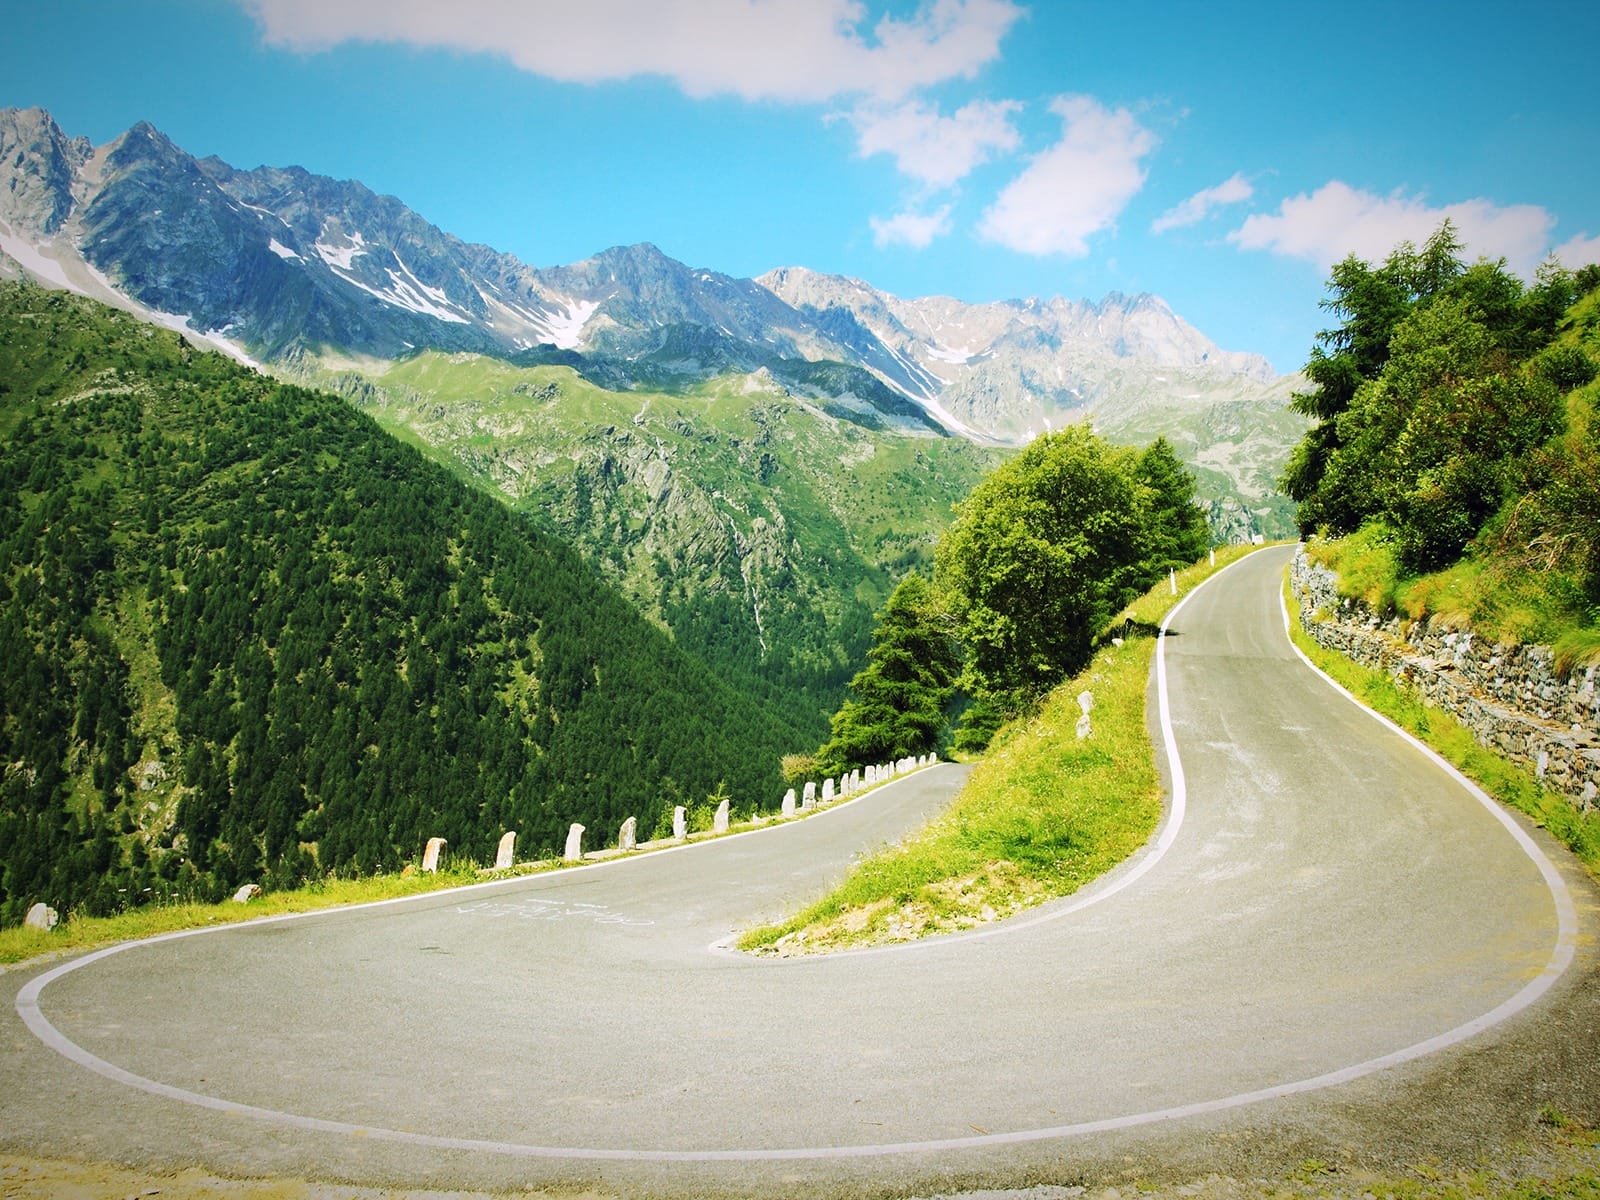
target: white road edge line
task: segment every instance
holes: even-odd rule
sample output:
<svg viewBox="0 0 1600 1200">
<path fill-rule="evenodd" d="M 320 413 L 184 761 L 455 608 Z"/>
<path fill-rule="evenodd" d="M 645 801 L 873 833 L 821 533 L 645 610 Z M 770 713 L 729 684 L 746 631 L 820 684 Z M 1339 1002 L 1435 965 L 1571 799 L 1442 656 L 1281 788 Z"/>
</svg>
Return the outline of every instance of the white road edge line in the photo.
<svg viewBox="0 0 1600 1200">
<path fill-rule="evenodd" d="M 1313 1077 L 1217 1099 L 1098 1120 L 1038 1129 L 924 1141 L 832 1147 L 678 1150 L 554 1147 L 424 1134 L 291 1114 L 208 1096 L 141 1077 L 101 1059 L 66 1038 L 40 1013 L 39 995 L 50 982 L 74 970 L 133 946 L 216 931 L 219 927 L 181 932 L 108 948 L 55 968 L 31 981 L 17 994 L 16 1011 L 30 1030 L 52 1050 L 110 1080 L 151 1094 L 207 1109 L 313 1132 L 329 1133 L 427 1148 L 545 1159 L 675 1162 L 736 1162 L 859 1158 L 998 1147 L 1117 1131 L 1215 1113 L 1338 1086 L 1458 1044 L 1527 1009 L 1548 991 L 1574 960 L 1577 941 L 1577 910 L 1563 879 L 1534 841 L 1485 793 L 1430 748 L 1367 707 L 1310 662 L 1289 637 L 1289 612 L 1280 596 L 1286 639 L 1300 660 L 1363 711 L 1422 750 L 1493 813 L 1538 868 L 1552 894 L 1558 917 L 1557 943 L 1545 968 L 1516 994 L 1486 1014 L 1442 1034 L 1392 1053 Z M 1157 649 L 1157 682 L 1162 731 L 1172 773 L 1173 812 L 1151 855 L 1113 888 L 1083 901 L 1077 909 L 1104 898 L 1144 875 L 1174 842 L 1186 807 L 1186 791 L 1167 700 L 1164 642 L 1168 626 L 1192 594 L 1223 572 L 1217 572 L 1188 593 L 1163 621 Z M 1077 908 L 1068 908 L 1042 919 L 1056 919 Z"/>
</svg>

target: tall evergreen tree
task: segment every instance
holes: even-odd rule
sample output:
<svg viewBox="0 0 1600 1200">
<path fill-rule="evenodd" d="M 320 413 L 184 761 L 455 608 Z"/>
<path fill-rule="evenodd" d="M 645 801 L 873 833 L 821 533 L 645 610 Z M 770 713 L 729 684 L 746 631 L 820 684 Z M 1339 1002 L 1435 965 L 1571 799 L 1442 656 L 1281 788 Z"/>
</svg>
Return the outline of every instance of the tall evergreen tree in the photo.
<svg viewBox="0 0 1600 1200">
<path fill-rule="evenodd" d="M 1185 567 L 1197 561 L 1211 545 L 1211 535 L 1204 513 L 1194 500 L 1195 481 L 1164 437 L 1158 437 L 1139 457 L 1137 471 L 1139 478 L 1151 491 L 1150 509 L 1146 524 L 1146 562 L 1153 575 L 1161 575 L 1170 569 Z"/>
<path fill-rule="evenodd" d="M 938 750 L 946 722 L 946 710 L 961 664 L 929 582 L 913 571 L 897 586 L 879 615 L 866 667 L 850 681 L 851 695 L 831 719 L 832 736 L 817 755 L 817 767 L 829 774 L 854 765 L 888 761 Z"/>
</svg>

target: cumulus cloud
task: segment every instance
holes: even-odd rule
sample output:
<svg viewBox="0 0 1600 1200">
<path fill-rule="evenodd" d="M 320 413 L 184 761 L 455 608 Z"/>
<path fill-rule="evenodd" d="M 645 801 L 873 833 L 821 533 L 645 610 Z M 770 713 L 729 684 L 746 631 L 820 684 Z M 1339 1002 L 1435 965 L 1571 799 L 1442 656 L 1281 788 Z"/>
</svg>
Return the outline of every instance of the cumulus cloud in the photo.
<svg viewBox="0 0 1600 1200">
<path fill-rule="evenodd" d="M 1555 256 L 1566 269 L 1575 271 L 1584 266 L 1600 264 L 1600 237 L 1591 237 L 1586 234 L 1580 234 L 1557 246 L 1553 252 Z"/>
<path fill-rule="evenodd" d="M 1141 189 L 1147 175 L 1140 162 L 1159 142 L 1127 109 L 1110 110 L 1088 96 L 1067 96 L 1053 102 L 1050 109 L 1064 120 L 1063 136 L 1056 145 L 1033 157 L 1022 173 L 1003 189 L 980 221 L 979 232 L 986 239 L 1021 252 L 1040 255 L 1058 253 L 1074 257 L 1088 254 L 1087 237 L 1112 226 L 1131 198 Z"/>
<path fill-rule="evenodd" d="M 947 234 L 950 229 L 950 205 L 944 205 L 931 215 L 905 211 L 886 219 L 875 217 L 870 218 L 875 244 L 881 248 L 893 244 L 902 244 L 921 249 L 927 246 L 937 237 Z"/>
<path fill-rule="evenodd" d="M 884 152 L 893 156 L 900 171 L 935 189 L 953 185 L 994 154 L 1015 151 L 1020 139 L 1010 117 L 1022 107 L 1015 101 L 972 101 L 947 117 L 917 100 L 891 107 L 864 106 L 849 117 L 857 129 L 859 153 L 864 157 Z"/>
<path fill-rule="evenodd" d="M 260 23 L 266 43 L 299 51 L 323 50 L 348 41 L 391 42 L 505 57 L 522 70 L 562 82 L 595 83 L 647 75 L 664 76 L 693 98 L 728 93 L 747 98 L 816 103 L 838 96 L 864 94 L 891 100 L 951 79 L 969 78 L 999 55 L 999 43 L 1022 12 L 1011 0 L 928 0 L 907 18 L 885 15 L 872 24 L 860 0 L 515 0 L 262 0 L 237 0 Z"/>
<path fill-rule="evenodd" d="M 1157 218 L 1151 225 L 1151 234 L 1160 234 L 1171 229 L 1197 224 L 1204 219 L 1216 208 L 1250 199 L 1253 194 L 1253 187 L 1240 173 L 1236 173 L 1227 180 L 1217 186 L 1201 190 Z"/>
<path fill-rule="evenodd" d="M 1469 257 L 1505 258 L 1513 271 L 1530 273 L 1545 254 L 1554 220 L 1545 209 L 1532 205 L 1499 206 L 1480 198 L 1433 208 L 1422 199 L 1395 192 L 1383 197 L 1333 180 L 1314 192 L 1285 200 L 1276 214 L 1254 214 L 1227 237 L 1244 249 L 1266 249 L 1278 255 L 1303 258 L 1325 269 L 1352 253 L 1368 261 L 1382 261 L 1402 240 L 1421 246 L 1446 218 L 1453 222 Z"/>
</svg>

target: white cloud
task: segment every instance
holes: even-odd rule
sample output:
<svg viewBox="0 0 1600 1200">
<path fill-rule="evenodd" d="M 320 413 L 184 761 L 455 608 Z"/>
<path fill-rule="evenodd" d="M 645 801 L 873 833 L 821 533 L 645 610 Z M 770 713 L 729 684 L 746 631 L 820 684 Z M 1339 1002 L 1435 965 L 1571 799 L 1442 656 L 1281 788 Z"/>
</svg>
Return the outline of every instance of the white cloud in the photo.
<svg viewBox="0 0 1600 1200">
<path fill-rule="evenodd" d="M 1554 249 L 1553 253 L 1563 266 L 1574 271 L 1584 266 L 1600 264 L 1600 236 L 1591 237 L 1586 234 L 1579 234 Z"/>
<path fill-rule="evenodd" d="M 1033 157 L 1027 168 L 1002 191 L 980 221 L 979 232 L 986 239 L 1025 253 L 1081 256 L 1088 253 L 1087 237 L 1112 226 L 1127 203 L 1141 188 L 1147 176 L 1139 161 L 1156 147 L 1159 140 L 1126 109 L 1109 110 L 1088 96 L 1068 96 L 1054 100 L 1050 109 L 1063 118 L 1065 129 L 1061 140 L 1053 147 Z"/>
<path fill-rule="evenodd" d="M 892 107 L 864 106 L 849 117 L 857 129 L 860 154 L 864 157 L 883 152 L 893 156 L 899 170 L 933 188 L 948 187 L 963 178 L 995 152 L 1008 153 L 1015 150 L 1020 139 L 1010 117 L 1023 106 L 1014 101 L 972 101 L 947 118 L 917 100 Z"/>
<path fill-rule="evenodd" d="M 1545 209 L 1532 205 L 1499 206 L 1481 198 L 1432 208 L 1420 197 L 1408 197 L 1397 191 L 1387 196 L 1357 190 L 1335 179 L 1309 195 L 1304 194 L 1285 200 L 1277 214 L 1255 214 L 1227 237 L 1244 249 L 1265 249 L 1279 255 L 1306 259 L 1325 269 L 1352 253 L 1370 262 L 1382 261 L 1402 240 L 1421 246 L 1447 217 L 1455 224 L 1467 257 L 1505 258 L 1513 272 L 1529 274 L 1545 254 L 1554 219 Z"/>
<path fill-rule="evenodd" d="M 650 75 L 665 76 L 693 98 L 729 93 L 749 99 L 818 102 L 840 95 L 863 94 L 895 100 L 921 87 L 970 76 L 999 56 L 999 43 L 1022 12 L 1012 0 L 926 0 L 912 16 L 901 19 L 886 15 L 871 25 L 862 0 L 514 0 L 246 0 L 236 0 L 256 17 L 267 43 L 299 51 L 323 50 L 347 41 L 390 42 L 502 56 L 524 71 L 564 82 L 593 83 Z"/>
<path fill-rule="evenodd" d="M 950 229 L 950 205 L 945 205 L 932 214 L 922 214 L 906 211 L 887 219 L 875 217 L 870 218 L 875 244 L 880 247 L 898 243 L 923 249 L 937 237 L 947 234 Z"/>
<path fill-rule="evenodd" d="M 1214 208 L 1251 199 L 1254 187 L 1239 173 L 1235 174 L 1217 186 L 1201 190 L 1178 205 L 1170 209 L 1151 223 L 1151 234 L 1160 234 L 1168 230 L 1198 223 L 1207 217 Z"/>
</svg>

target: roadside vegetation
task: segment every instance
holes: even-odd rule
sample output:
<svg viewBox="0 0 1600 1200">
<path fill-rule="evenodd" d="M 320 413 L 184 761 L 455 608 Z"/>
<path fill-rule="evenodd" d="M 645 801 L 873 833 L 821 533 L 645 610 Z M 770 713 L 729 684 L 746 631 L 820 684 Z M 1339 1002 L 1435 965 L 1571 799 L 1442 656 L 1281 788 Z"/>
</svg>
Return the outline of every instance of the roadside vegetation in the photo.
<svg viewBox="0 0 1600 1200">
<path fill-rule="evenodd" d="M 483 882 L 484 878 L 470 863 L 447 863 L 435 874 L 407 870 L 358 878 L 327 877 L 311 881 L 296 889 L 266 892 L 243 904 L 231 900 L 210 904 L 186 899 L 174 893 L 109 916 L 74 916 L 49 931 L 20 925 L 0 929 L 0 968 L 50 955 L 90 950 L 125 941 L 134 941 L 180 931 L 238 923 L 262 918 L 393 899 Z"/>
<path fill-rule="evenodd" d="M 1503 262 L 1463 263 L 1454 229 L 1447 221 L 1420 250 L 1404 243 L 1376 267 L 1353 256 L 1334 266 L 1323 305 L 1340 323 L 1319 335 L 1305 372 L 1313 387 L 1295 398 L 1295 408 L 1318 422 L 1295 451 L 1281 484 L 1298 503 L 1298 521 L 1314 556 L 1338 572 L 1341 591 L 1414 620 L 1431 615 L 1500 642 L 1551 644 L 1563 671 L 1600 662 L 1600 376 L 1600 266 L 1571 273 L 1546 263 L 1530 286 L 1510 273 Z"/>
<path fill-rule="evenodd" d="M 1146 696 L 1157 629 L 1171 608 L 1198 583 L 1250 551 L 1248 547 L 1219 548 L 1214 567 L 1206 561 L 1176 573 L 1176 595 L 1164 579 L 1105 626 L 1087 666 L 1055 687 L 1030 713 L 1001 726 L 955 804 L 917 836 L 863 860 L 834 892 L 782 922 L 750 930 L 739 941 L 740 949 L 783 955 L 887 944 L 974 927 L 1074 892 L 1122 862 L 1148 840 L 1159 823 L 1164 804 L 1146 720 Z M 1077 738 L 1080 692 L 1091 693 L 1090 737 Z"/>
</svg>

